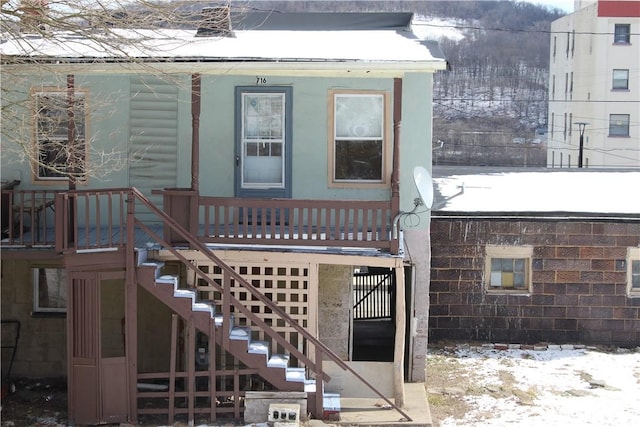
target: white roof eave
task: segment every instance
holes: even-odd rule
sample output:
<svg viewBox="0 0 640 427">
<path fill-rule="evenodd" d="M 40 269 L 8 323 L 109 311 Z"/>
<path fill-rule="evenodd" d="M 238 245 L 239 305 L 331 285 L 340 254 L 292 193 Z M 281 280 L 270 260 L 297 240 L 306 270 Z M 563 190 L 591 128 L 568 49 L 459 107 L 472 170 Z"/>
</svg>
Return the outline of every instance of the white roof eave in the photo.
<svg viewBox="0 0 640 427">
<path fill-rule="evenodd" d="M 365 77 L 401 77 L 406 73 L 419 72 L 434 73 L 440 70 L 446 70 L 446 61 L 439 60 L 418 62 L 405 61 L 401 62 L 384 61 L 380 62 L 367 61 L 331 60 L 318 61 L 273 59 L 269 60 L 253 58 L 240 59 L 231 61 L 213 58 L 168 58 L 164 60 L 160 58 L 139 60 L 133 59 L 122 62 L 99 58 L 92 60 L 80 58 L 56 58 L 53 64 L 51 58 L 42 58 L 42 62 L 47 64 L 47 69 L 55 69 L 60 72 L 70 72 L 90 74 L 112 74 L 138 72 L 192 73 L 211 74 L 221 74 L 254 75 L 258 73 L 269 75 L 310 76 L 342 76 Z M 29 58 L 24 63 L 4 64 L 4 67 L 22 67 L 27 74 L 32 70 L 35 74 L 42 71 L 30 64 L 36 63 L 36 58 Z"/>
</svg>

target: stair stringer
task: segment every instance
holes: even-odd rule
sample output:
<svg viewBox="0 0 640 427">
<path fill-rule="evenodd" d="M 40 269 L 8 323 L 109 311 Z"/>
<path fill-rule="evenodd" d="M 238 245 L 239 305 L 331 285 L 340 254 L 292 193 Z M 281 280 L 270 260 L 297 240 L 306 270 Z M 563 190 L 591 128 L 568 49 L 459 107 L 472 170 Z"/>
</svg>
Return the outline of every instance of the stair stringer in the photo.
<svg viewBox="0 0 640 427">
<path fill-rule="evenodd" d="M 287 369 L 279 366 L 275 367 L 267 366 L 268 359 L 266 355 L 248 353 L 249 341 L 245 340 L 224 339 L 222 331 L 229 331 L 225 325 L 216 325 L 216 330 L 222 332 L 215 334 L 216 343 L 222 348 L 227 351 L 247 366 L 257 370 L 259 375 L 279 390 L 284 391 L 305 391 L 305 382 L 293 381 L 287 381 Z M 209 312 L 193 310 L 193 299 L 175 296 L 173 287 L 156 285 L 156 273 L 157 267 L 150 265 L 140 265 L 137 269 L 137 283 L 148 291 L 169 308 L 186 320 L 193 320 L 196 329 L 208 336 L 211 322 L 216 322 Z"/>
</svg>

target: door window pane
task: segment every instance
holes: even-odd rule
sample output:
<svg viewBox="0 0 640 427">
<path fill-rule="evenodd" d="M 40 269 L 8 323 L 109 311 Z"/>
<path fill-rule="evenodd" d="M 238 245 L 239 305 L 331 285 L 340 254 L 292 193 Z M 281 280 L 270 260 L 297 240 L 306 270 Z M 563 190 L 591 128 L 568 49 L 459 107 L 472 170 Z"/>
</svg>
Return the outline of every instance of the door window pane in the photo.
<svg viewBox="0 0 640 427">
<path fill-rule="evenodd" d="M 285 102 L 284 93 L 242 93 L 242 144 L 243 150 L 242 173 L 242 188 L 279 187 L 284 187 L 284 155 L 283 150 L 285 134 Z"/>
</svg>

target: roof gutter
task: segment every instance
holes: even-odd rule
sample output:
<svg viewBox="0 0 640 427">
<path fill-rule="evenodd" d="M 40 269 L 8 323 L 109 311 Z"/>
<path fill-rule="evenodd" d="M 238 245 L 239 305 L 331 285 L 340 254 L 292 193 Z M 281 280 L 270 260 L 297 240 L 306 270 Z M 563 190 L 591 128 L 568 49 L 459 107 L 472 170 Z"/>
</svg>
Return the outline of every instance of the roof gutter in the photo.
<svg viewBox="0 0 640 427">
<path fill-rule="evenodd" d="M 538 221 L 578 221 L 582 220 L 599 221 L 613 221 L 640 222 L 640 213 L 602 213 L 568 212 L 557 211 L 545 212 L 471 212 L 449 211 L 432 211 L 431 218 L 435 220 L 440 219 L 494 220 L 517 221 L 525 220 Z"/>
<path fill-rule="evenodd" d="M 21 68 L 26 65 L 35 64 L 48 64 L 60 72 L 70 72 L 90 74 L 115 73 L 113 74 L 147 71 L 160 71 L 168 73 L 190 73 L 197 69 L 198 74 L 246 74 L 253 75 L 257 72 L 274 75 L 283 74 L 294 76 L 305 76 L 312 75 L 325 76 L 332 75 L 366 77 L 400 77 L 409 72 L 434 72 L 447 69 L 447 62 L 442 60 L 419 62 L 397 62 L 387 61 L 375 62 L 344 60 L 275 59 L 255 58 L 238 58 L 233 60 L 218 58 L 141 58 L 128 59 L 106 58 L 12 57 L 10 63 L 5 56 L 2 61 L 4 67 L 12 67 Z M 32 67 L 25 67 L 24 72 L 29 75 L 31 68 L 35 74 L 39 69 Z"/>
</svg>

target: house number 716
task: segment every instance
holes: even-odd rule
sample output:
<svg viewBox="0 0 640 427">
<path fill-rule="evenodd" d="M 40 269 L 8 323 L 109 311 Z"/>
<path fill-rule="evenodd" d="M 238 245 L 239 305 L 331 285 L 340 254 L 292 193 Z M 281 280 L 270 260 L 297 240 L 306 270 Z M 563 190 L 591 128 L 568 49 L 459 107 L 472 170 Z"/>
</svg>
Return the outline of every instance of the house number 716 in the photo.
<svg viewBox="0 0 640 427">
<path fill-rule="evenodd" d="M 261 84 L 265 84 L 267 83 L 267 79 L 264 77 L 256 77 L 256 83 L 257 85 Z"/>
</svg>

